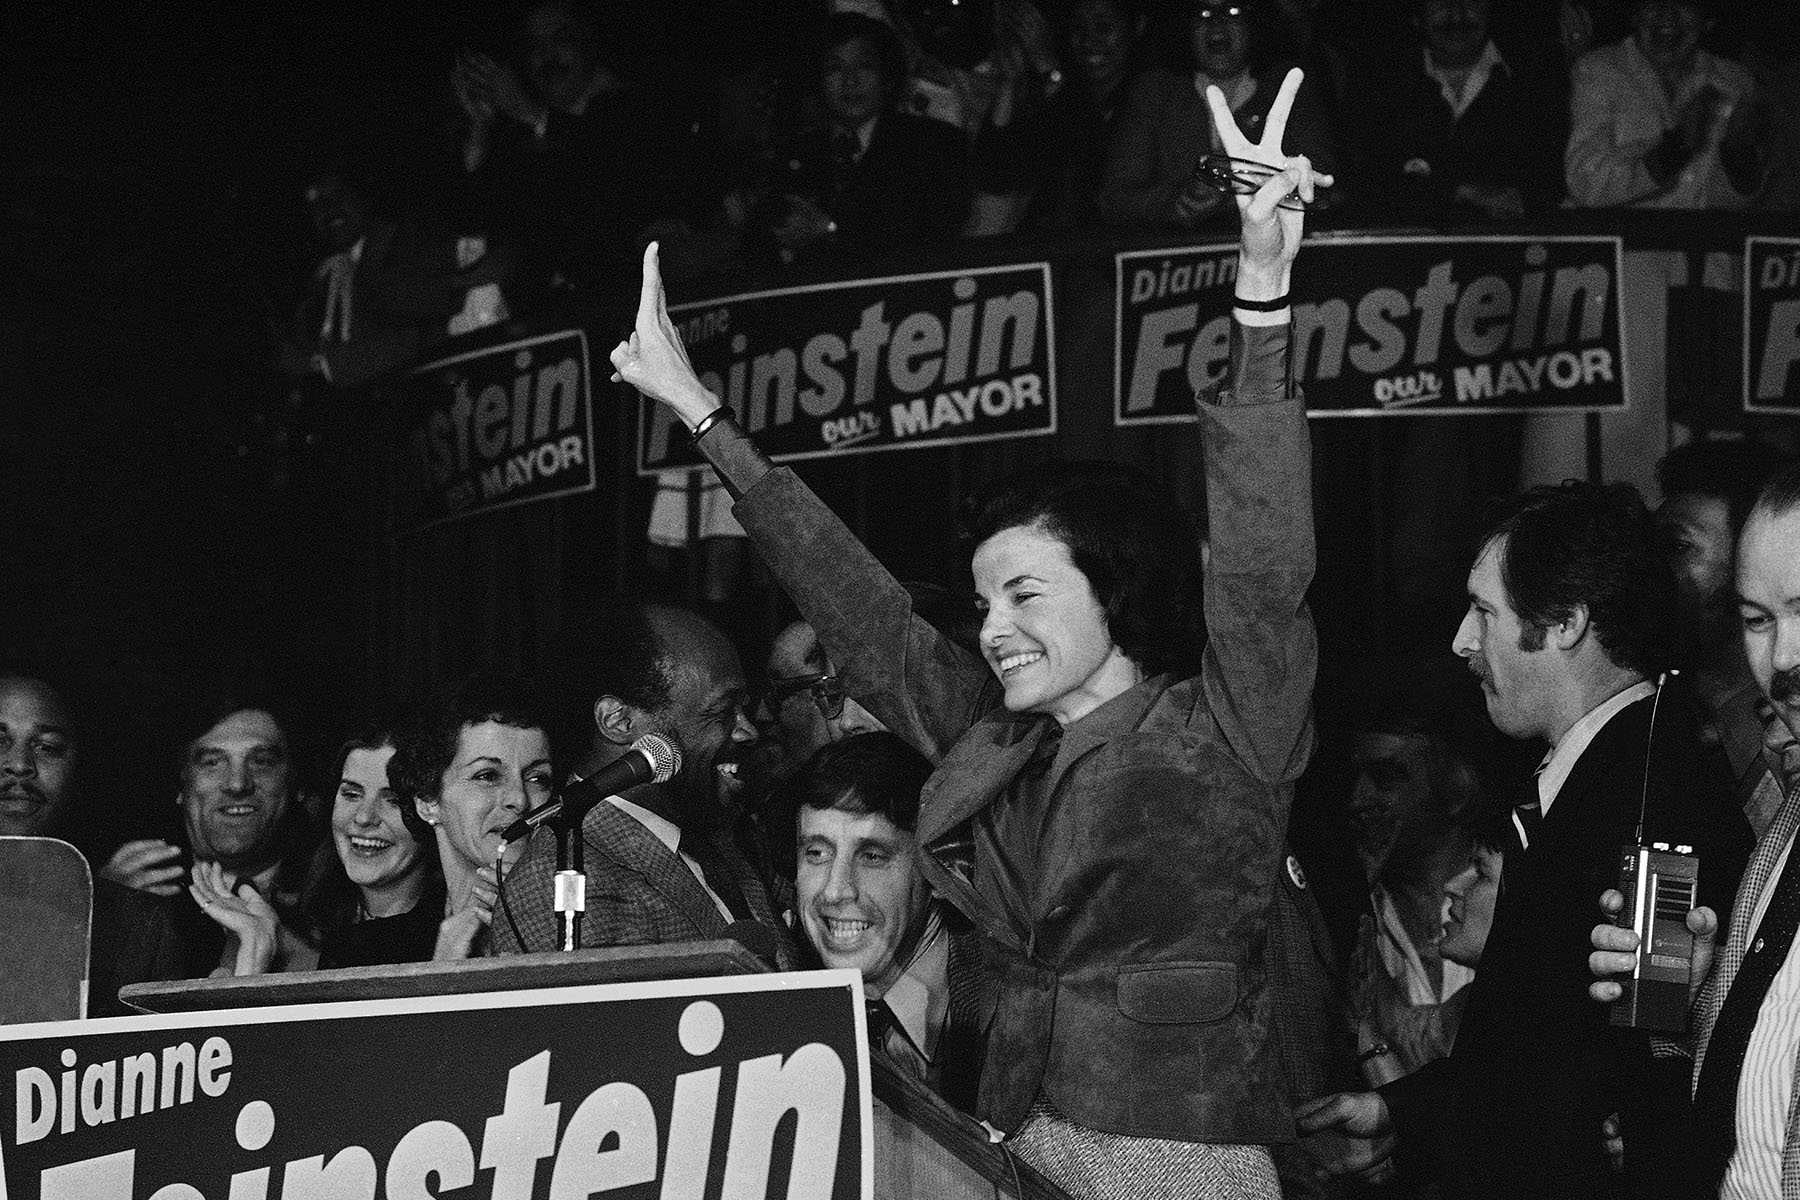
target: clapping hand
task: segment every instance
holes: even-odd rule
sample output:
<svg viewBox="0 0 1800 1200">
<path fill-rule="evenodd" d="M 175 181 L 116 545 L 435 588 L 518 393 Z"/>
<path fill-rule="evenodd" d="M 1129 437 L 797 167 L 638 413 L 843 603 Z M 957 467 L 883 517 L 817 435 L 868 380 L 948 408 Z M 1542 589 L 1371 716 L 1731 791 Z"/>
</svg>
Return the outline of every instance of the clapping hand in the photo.
<svg viewBox="0 0 1800 1200">
<path fill-rule="evenodd" d="M 185 871 L 180 862 L 181 848 L 169 842 L 155 838 L 130 841 L 120 846 L 98 872 L 99 877 L 122 886 L 161 896 L 174 896 L 180 891 Z"/>
<path fill-rule="evenodd" d="M 454 85 L 458 100 L 473 119 L 482 111 L 499 112 L 528 127 L 536 127 L 548 111 L 529 91 L 511 67 L 479 52 L 463 51 L 458 56 L 455 70 Z"/>
<path fill-rule="evenodd" d="M 279 940 L 279 919 L 274 909 L 250 881 L 239 882 L 216 861 L 195 862 L 188 890 L 202 912 L 238 938 L 239 946 L 233 972 L 237 976 L 261 974 L 268 971 L 274 960 Z"/>
</svg>

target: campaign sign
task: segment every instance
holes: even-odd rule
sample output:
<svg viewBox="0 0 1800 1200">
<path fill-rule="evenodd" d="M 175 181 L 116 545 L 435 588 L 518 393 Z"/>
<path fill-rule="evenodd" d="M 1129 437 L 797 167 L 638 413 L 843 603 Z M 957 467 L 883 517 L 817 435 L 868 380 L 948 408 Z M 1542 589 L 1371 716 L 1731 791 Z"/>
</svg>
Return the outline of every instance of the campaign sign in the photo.
<svg viewBox="0 0 1800 1200">
<path fill-rule="evenodd" d="M 866 1198 L 872 1196 L 871 1103 L 860 980 L 851 970 L 270 1008 L 0 1027 L 0 1068 L 14 1107 L 0 1130 L 0 1200 L 411 1200 L 615 1196 L 665 1200 Z"/>
<path fill-rule="evenodd" d="M 1375 237 L 1309 238 L 1296 271 L 1292 327 L 1294 367 L 1312 416 L 1444 415 L 1532 410 L 1587 411 L 1624 408 L 1626 395 L 1620 319 L 1622 247 L 1618 237 Z M 1117 258 L 1115 418 L 1122 425 L 1192 420 L 1194 391 L 1221 379 L 1227 369 L 1237 255 L 1235 242 L 1120 254 Z"/>
<path fill-rule="evenodd" d="M 449 356 L 416 367 L 392 387 L 399 424 L 400 467 L 396 474 L 394 530 L 400 534 L 477 513 L 594 489 L 596 482 L 587 336 L 582 330 L 568 330 Z"/>
<path fill-rule="evenodd" d="M 765 453 L 778 461 L 952 444 L 1055 432 L 1050 265 L 1040 262 L 792 288 L 682 304 L 670 310 L 696 370 L 708 388 L 725 400 Z M 643 474 L 704 462 L 669 409 L 644 399 L 640 425 L 639 467 Z"/>
<path fill-rule="evenodd" d="M 1800 409 L 1800 238 L 1751 237 L 1746 240 L 1745 259 L 1744 375 L 1746 412 L 1792 413 Z"/>
</svg>

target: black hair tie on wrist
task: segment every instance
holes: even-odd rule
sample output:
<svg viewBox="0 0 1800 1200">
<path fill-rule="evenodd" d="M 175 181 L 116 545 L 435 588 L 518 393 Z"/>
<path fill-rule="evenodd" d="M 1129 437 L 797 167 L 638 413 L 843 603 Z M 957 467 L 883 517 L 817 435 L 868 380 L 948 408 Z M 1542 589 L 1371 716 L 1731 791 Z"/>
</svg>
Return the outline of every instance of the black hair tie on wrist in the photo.
<svg viewBox="0 0 1800 1200">
<path fill-rule="evenodd" d="M 723 405 L 708 413 L 697 422 L 690 432 L 691 440 L 697 443 L 712 427 L 721 421 L 733 417 L 733 412 L 729 405 Z"/>
<path fill-rule="evenodd" d="M 1234 307 L 1257 312 L 1276 312 L 1290 306 L 1290 295 L 1285 293 L 1281 296 L 1265 301 L 1251 300 L 1240 297 L 1234 297 L 1233 303 Z"/>
</svg>

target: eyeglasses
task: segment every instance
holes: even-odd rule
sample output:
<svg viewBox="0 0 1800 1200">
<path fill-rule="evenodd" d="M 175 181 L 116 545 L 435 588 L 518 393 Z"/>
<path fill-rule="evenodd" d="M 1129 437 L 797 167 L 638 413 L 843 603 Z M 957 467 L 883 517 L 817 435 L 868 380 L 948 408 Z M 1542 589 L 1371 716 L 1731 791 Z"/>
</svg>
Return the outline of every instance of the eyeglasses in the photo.
<svg viewBox="0 0 1800 1200">
<path fill-rule="evenodd" d="M 1239 19 L 1246 16 L 1246 9 L 1240 5 L 1203 5 L 1193 10 L 1191 19 L 1196 23 L 1208 23 L 1217 20 Z"/>
<path fill-rule="evenodd" d="M 845 703 L 845 694 L 836 676 L 829 673 L 816 673 L 808 675 L 784 678 L 770 678 L 763 696 L 772 713 L 776 713 L 788 699 L 803 691 L 810 691 L 814 703 L 823 717 L 832 721 L 842 715 Z"/>
</svg>

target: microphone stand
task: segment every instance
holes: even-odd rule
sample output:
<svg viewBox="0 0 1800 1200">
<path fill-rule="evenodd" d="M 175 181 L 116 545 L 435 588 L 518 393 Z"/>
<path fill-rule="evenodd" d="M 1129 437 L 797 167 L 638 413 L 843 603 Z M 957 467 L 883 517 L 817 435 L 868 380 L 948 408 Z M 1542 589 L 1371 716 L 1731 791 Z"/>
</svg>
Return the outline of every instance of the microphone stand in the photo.
<svg viewBox="0 0 1800 1200">
<path fill-rule="evenodd" d="M 572 829 L 566 811 L 546 820 L 555 833 L 557 852 L 557 869 L 554 879 L 554 906 L 561 932 L 560 951 L 573 951 L 579 946 L 582 917 L 585 909 L 585 874 L 583 862 L 583 840 L 578 829 Z"/>
</svg>

